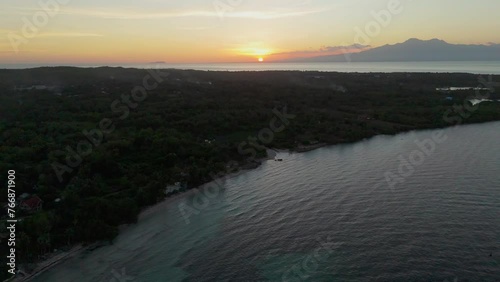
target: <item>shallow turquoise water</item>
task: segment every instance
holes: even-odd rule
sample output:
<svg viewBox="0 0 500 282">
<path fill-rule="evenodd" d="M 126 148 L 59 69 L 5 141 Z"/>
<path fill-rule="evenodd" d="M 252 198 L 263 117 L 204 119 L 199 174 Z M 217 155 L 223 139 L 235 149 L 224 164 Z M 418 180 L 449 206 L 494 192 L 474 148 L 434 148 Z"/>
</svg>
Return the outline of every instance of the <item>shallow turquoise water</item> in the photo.
<svg viewBox="0 0 500 282">
<path fill-rule="evenodd" d="M 444 129 L 445 142 L 435 144 L 435 150 L 413 166 L 414 172 L 403 178 L 404 182 L 390 188 L 385 178 L 387 171 L 400 177 L 401 158 L 408 160 L 420 150 L 415 142 L 430 139 L 435 130 L 405 133 L 395 136 L 380 136 L 353 144 L 334 146 L 302 154 L 282 153 L 283 162 L 266 161 L 261 167 L 225 181 L 222 189 L 206 191 L 206 197 L 189 194 L 173 199 L 145 214 L 138 223 L 125 229 L 114 244 L 69 260 L 38 277 L 35 281 L 443 281 L 500 281 L 500 122 Z"/>
</svg>

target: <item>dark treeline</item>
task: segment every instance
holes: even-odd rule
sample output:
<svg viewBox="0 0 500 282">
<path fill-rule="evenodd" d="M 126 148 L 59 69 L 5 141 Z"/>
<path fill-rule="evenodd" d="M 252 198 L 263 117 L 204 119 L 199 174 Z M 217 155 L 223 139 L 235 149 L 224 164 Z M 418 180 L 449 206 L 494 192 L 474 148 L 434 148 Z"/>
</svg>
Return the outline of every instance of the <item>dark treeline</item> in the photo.
<svg viewBox="0 0 500 282">
<path fill-rule="evenodd" d="M 241 166 L 249 165 L 250 154 L 239 152 L 238 145 L 252 137 L 257 137 L 260 130 L 267 127 L 275 115 L 273 109 L 284 110 L 295 116 L 281 133 L 276 133 L 270 144 L 258 143 L 252 148 L 270 147 L 295 150 L 304 146 L 318 143 L 335 144 L 354 141 L 380 134 L 393 134 L 409 130 L 444 127 L 462 123 L 472 123 L 500 120 L 500 102 L 481 103 L 476 110 L 466 100 L 478 94 L 473 91 L 439 92 L 435 88 L 454 86 L 487 87 L 480 84 L 478 74 L 379 74 L 300 72 L 212 72 L 165 70 L 160 83 L 147 92 L 147 98 L 139 103 L 125 117 L 125 108 L 112 107 L 115 100 L 123 107 L 122 95 L 129 95 L 134 87 L 143 85 L 143 78 L 149 74 L 146 70 L 115 68 L 82 69 L 61 67 L 24 70 L 0 70 L 0 181 L 6 184 L 7 170 L 16 169 L 16 194 L 35 194 L 43 200 L 43 210 L 35 212 L 18 212 L 17 217 L 22 219 L 17 232 L 18 259 L 24 262 L 36 261 L 50 251 L 81 242 L 87 243 L 102 240 L 112 240 L 117 234 L 117 226 L 135 221 L 141 208 L 165 198 L 165 186 L 179 182 L 185 190 L 210 181 L 211 175 L 225 171 L 229 161 L 236 161 Z M 82 140 L 88 140 L 84 133 L 97 129 L 103 119 L 112 120 L 113 131 L 104 135 L 76 167 L 67 166 L 68 146 L 74 150 Z M 54 169 L 54 163 L 71 168 L 63 173 L 60 180 Z M 500 99 L 497 94 L 484 90 L 479 93 L 484 97 Z M 257 150 L 257 157 L 265 156 L 265 151 Z M 2 195 L 6 195 L 6 186 L 2 185 Z M 2 208 L 3 223 L 7 216 Z M 497 75 L 492 81 L 500 81 Z"/>
</svg>

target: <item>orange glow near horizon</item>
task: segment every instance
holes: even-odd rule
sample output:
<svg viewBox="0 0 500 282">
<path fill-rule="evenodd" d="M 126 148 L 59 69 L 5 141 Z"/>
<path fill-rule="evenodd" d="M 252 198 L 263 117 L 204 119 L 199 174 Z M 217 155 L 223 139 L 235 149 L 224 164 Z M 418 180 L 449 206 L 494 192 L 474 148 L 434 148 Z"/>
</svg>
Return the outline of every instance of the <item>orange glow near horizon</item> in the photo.
<svg viewBox="0 0 500 282">
<path fill-rule="evenodd" d="M 264 45 L 261 43 L 250 43 L 246 45 L 241 47 L 226 50 L 229 54 L 233 54 L 233 58 L 235 61 L 246 62 L 253 62 L 256 60 L 263 63 L 265 56 L 271 56 L 275 52 L 272 48 L 266 47 L 261 47 Z"/>
<path fill-rule="evenodd" d="M 32 17 L 45 11 L 33 1 L 0 1 L 0 9 L 3 13 L 0 31 L 0 64 L 89 64 L 96 65 L 119 64 L 143 64 L 162 61 L 168 64 L 197 63 L 238 63 L 273 62 L 301 58 L 335 55 L 358 52 L 383 45 L 400 43 L 412 38 L 426 40 L 438 38 L 453 44 L 477 44 L 500 43 L 497 25 L 492 21 L 500 7 L 500 1 L 485 0 L 465 1 L 452 5 L 447 1 L 422 0 L 411 4 L 412 8 L 406 7 L 398 17 L 397 23 L 381 27 L 379 35 L 367 38 L 362 45 L 356 46 L 359 30 L 365 31 L 368 23 L 377 22 L 371 13 L 387 6 L 387 0 L 364 1 L 362 5 L 358 1 L 340 0 L 293 1 L 263 0 L 246 1 L 221 13 L 203 1 L 165 1 L 153 0 L 142 2 L 131 0 L 111 0 L 107 1 L 87 0 L 68 3 L 51 12 L 45 25 L 37 26 Z M 470 16 L 473 9 L 475 17 L 469 21 L 463 21 Z M 450 10 L 445 17 L 442 10 Z M 431 19 L 422 23 L 422 17 Z M 238 1 L 221 1 L 226 3 Z"/>
</svg>

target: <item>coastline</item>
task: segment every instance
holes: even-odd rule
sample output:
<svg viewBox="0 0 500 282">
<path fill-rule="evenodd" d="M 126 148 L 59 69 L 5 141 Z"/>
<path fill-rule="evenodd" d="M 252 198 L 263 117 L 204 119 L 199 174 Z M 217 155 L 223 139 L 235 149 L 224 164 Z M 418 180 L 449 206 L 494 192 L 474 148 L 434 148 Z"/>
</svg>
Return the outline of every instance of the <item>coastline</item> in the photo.
<svg viewBox="0 0 500 282">
<path fill-rule="evenodd" d="M 366 138 L 350 142 L 330 144 L 326 143 L 322 143 L 306 146 L 302 146 L 297 149 L 292 150 L 284 149 L 267 149 L 267 157 L 256 159 L 250 162 L 256 164 L 249 167 L 248 164 L 240 166 L 238 171 L 222 175 L 196 187 L 180 193 L 166 197 L 162 200 L 153 205 L 143 208 L 137 216 L 137 221 L 143 220 L 150 215 L 165 209 L 172 202 L 180 198 L 194 194 L 205 186 L 215 181 L 221 181 L 237 177 L 252 170 L 261 166 L 264 162 L 275 158 L 277 152 L 302 153 L 313 151 L 317 149 L 344 144 L 352 144 L 380 136 L 395 136 L 416 131 L 421 131 L 440 130 L 458 127 L 500 122 L 500 119 L 491 121 L 468 123 L 443 127 L 416 129 L 403 131 L 393 134 L 379 134 Z M 26 276 L 20 277 L 15 276 L 4 281 L 23 282 L 31 281 L 34 278 L 60 264 L 66 259 L 74 257 L 88 251 L 92 251 L 100 247 L 108 244 L 101 241 L 85 246 L 79 244 L 72 246 L 70 250 L 53 254 L 49 254 L 50 258 L 34 263 L 36 265 L 33 271 L 29 274 L 24 272 Z M 131 223 L 118 226 L 118 231 L 121 232 L 126 228 L 137 223 Z"/>
<path fill-rule="evenodd" d="M 310 145 L 300 146 L 293 151 L 291 152 L 302 153 L 312 151 L 323 147 L 330 146 L 330 144 L 324 143 L 317 143 L 319 144 Z M 357 140 L 359 141 L 351 142 L 353 143 L 361 141 L 362 140 Z M 337 145 L 339 144 L 332 144 L 332 146 Z"/>
<path fill-rule="evenodd" d="M 261 166 L 264 161 L 275 159 L 277 149 L 267 149 L 267 157 L 256 159 L 251 162 L 253 165 L 247 164 L 239 167 L 239 170 L 235 172 L 225 174 L 199 186 L 180 193 L 175 194 L 167 197 L 153 205 L 143 208 L 137 216 L 137 221 L 143 220 L 147 216 L 160 211 L 166 209 L 169 204 L 179 198 L 191 195 L 195 193 L 204 186 L 212 182 L 225 180 L 239 176 Z M 14 276 L 9 279 L 3 281 L 6 282 L 27 282 L 60 264 L 66 259 L 80 255 L 88 251 L 92 252 L 94 250 L 100 247 L 108 244 L 101 241 L 85 246 L 79 244 L 72 246 L 70 250 L 49 254 L 49 258 L 34 263 L 35 267 L 34 270 L 29 273 L 21 270 L 20 272 L 25 276 L 19 277 Z M 136 223 L 130 223 L 118 226 L 118 231 L 119 233 L 128 227 Z"/>
<path fill-rule="evenodd" d="M 194 188 L 192 188 L 186 191 L 169 196 L 155 204 L 151 206 L 145 208 L 141 210 L 139 214 L 137 219 L 138 221 L 149 215 L 158 211 L 164 208 L 166 208 L 165 205 L 179 198 L 195 194 L 198 190 L 209 184 L 213 182 L 221 181 L 237 177 L 261 166 L 263 162 L 274 159 L 276 155 L 277 149 L 267 149 L 267 157 L 256 159 L 251 162 L 256 165 L 249 166 L 248 164 L 240 166 L 236 172 L 229 173 L 225 173 L 225 174 L 213 179 Z M 132 224 L 125 224 L 121 226 L 120 225 L 119 230 L 131 225 Z"/>
<path fill-rule="evenodd" d="M 51 269 L 62 262 L 66 259 L 76 256 L 83 253 L 85 251 L 91 249 L 94 245 L 84 247 L 82 244 L 74 245 L 70 250 L 57 253 L 58 254 L 49 254 L 50 258 L 46 259 L 39 263 L 36 263 L 36 268 L 29 274 L 23 271 L 19 271 L 27 276 L 19 277 L 15 276 L 9 280 L 5 281 L 21 282 L 30 281 L 34 278 L 38 276 L 46 271 Z"/>
</svg>

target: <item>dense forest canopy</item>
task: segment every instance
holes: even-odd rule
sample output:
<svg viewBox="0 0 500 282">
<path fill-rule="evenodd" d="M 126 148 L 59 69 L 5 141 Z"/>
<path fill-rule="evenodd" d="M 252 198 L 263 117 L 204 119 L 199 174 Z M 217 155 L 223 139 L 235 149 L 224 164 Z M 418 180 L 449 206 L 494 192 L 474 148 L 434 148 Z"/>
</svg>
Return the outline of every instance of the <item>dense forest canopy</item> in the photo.
<svg viewBox="0 0 500 282">
<path fill-rule="evenodd" d="M 458 124 L 500 120 L 500 102 L 486 102 L 473 106 L 467 101 L 473 98 L 500 99 L 497 89 L 438 91 L 441 87 L 493 87 L 488 81 L 500 81 L 500 76 L 491 77 L 468 74 L 395 73 L 337 73 L 280 71 L 258 72 L 214 72 L 170 70 L 153 71 L 118 68 L 81 68 L 60 67 L 22 70 L 0 70 L 0 180 L 6 184 L 8 170 L 16 170 L 16 194 L 36 194 L 43 202 L 43 208 L 37 212 L 20 211 L 18 216 L 23 219 L 18 230 L 18 255 L 22 262 L 36 261 L 48 252 L 74 243 L 113 239 L 117 233 L 117 226 L 135 221 L 141 208 L 165 198 L 165 187 L 179 182 L 183 190 L 192 188 L 211 180 L 214 175 L 227 171 L 229 163 L 252 168 L 258 158 L 265 156 L 264 147 L 298 150 L 317 144 L 335 144 L 355 141 L 381 134 L 393 134 L 403 131 L 450 126 Z M 277 129 L 270 138 L 261 138 L 273 120 Z M 285 122 L 279 115 L 294 116 Z M 2 185 L 2 195 L 6 195 L 6 188 Z M 168 195 L 179 192 L 171 189 Z M 2 211 L 3 223 L 7 217 Z"/>
</svg>

